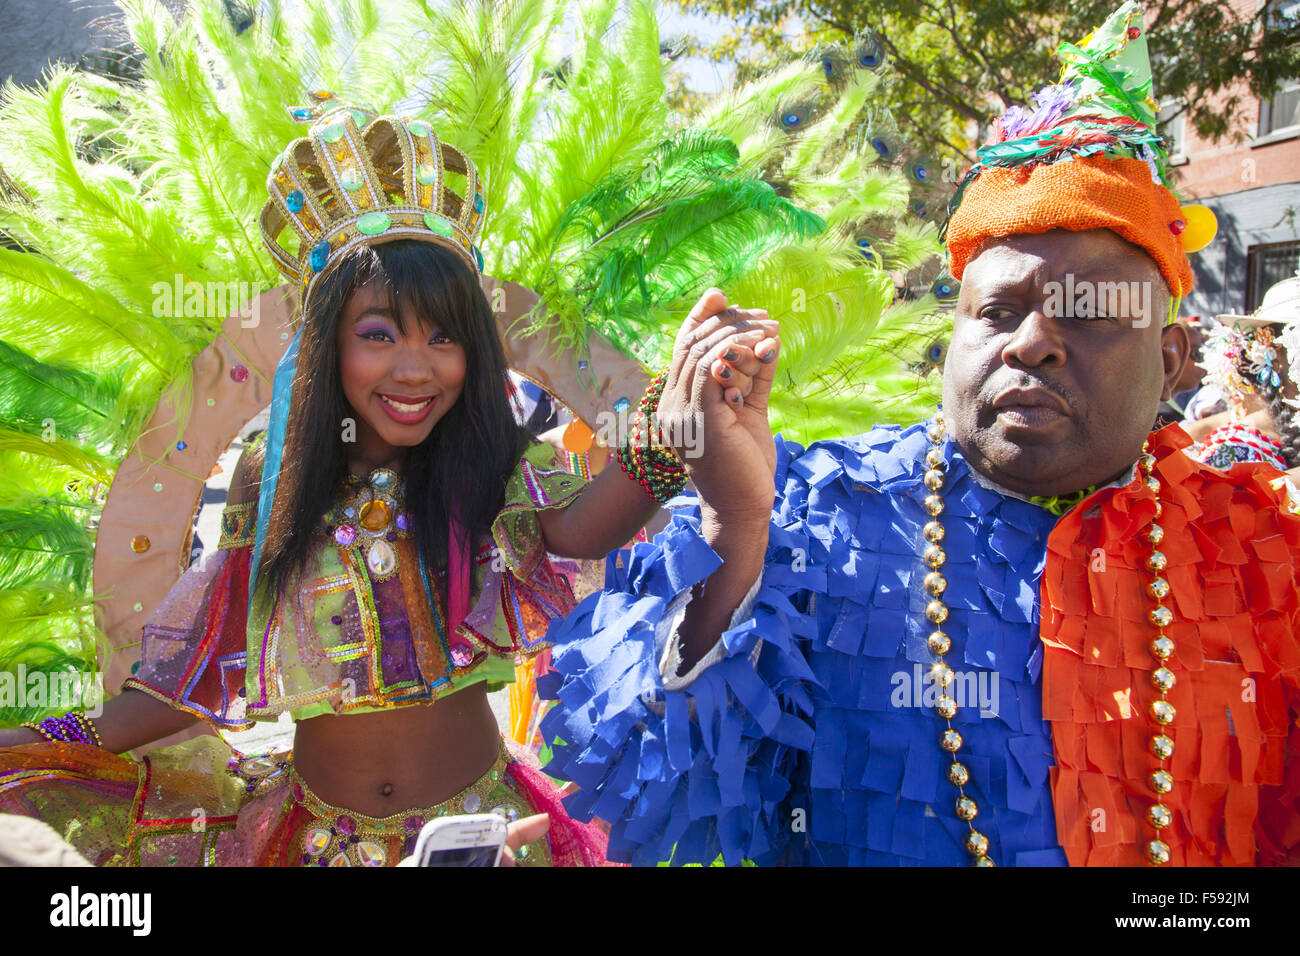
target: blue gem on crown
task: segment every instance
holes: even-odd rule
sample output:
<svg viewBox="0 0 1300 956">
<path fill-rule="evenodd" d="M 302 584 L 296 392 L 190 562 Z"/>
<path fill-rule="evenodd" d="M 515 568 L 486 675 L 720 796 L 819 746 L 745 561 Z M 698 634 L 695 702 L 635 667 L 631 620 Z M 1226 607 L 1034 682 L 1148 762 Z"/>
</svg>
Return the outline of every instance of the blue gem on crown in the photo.
<svg viewBox="0 0 1300 956">
<path fill-rule="evenodd" d="M 310 254 L 310 264 L 314 272 L 319 272 L 323 270 L 326 264 L 331 251 L 331 247 L 328 240 L 322 240 L 313 247 Z"/>
</svg>

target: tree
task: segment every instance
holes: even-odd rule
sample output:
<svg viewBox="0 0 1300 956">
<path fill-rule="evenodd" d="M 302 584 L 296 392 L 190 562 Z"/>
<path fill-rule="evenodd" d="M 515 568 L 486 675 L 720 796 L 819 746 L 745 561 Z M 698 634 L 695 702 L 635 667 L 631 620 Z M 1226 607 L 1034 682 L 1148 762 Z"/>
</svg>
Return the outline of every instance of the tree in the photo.
<svg viewBox="0 0 1300 956">
<path fill-rule="evenodd" d="M 973 159 L 992 121 L 1008 107 L 1026 102 L 1030 93 L 1050 81 L 1060 67 L 1052 55 L 1061 41 L 1077 42 L 1105 19 L 1117 0 L 818 0 L 675 0 L 686 11 L 730 18 L 738 25 L 729 37 L 701 52 L 717 59 L 736 59 L 742 73 L 794 45 L 799 51 L 814 50 L 821 43 L 846 40 L 867 29 L 875 33 L 887 52 L 896 81 L 891 85 L 887 103 L 903 135 L 915 143 Z M 1272 95 L 1287 78 L 1300 75 L 1300 15 L 1285 16 L 1276 0 L 1254 12 L 1238 13 L 1224 0 L 1162 0 L 1147 5 L 1147 35 L 1153 63 L 1154 87 L 1162 102 L 1176 101 L 1200 135 L 1215 140 L 1246 135 L 1240 118 L 1248 91 L 1262 100 Z M 1161 117 L 1167 121 L 1181 114 L 1177 110 Z"/>
</svg>

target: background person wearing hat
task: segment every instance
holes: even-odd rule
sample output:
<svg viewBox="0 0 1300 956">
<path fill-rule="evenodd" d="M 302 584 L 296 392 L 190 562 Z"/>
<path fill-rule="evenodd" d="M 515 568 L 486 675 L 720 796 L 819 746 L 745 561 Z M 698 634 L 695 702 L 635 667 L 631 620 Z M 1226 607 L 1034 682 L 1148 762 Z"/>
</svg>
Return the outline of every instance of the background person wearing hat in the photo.
<svg viewBox="0 0 1300 956">
<path fill-rule="evenodd" d="M 1273 285 L 1266 293 L 1260 308 L 1250 315 L 1220 314 L 1220 325 L 1208 336 L 1203 364 L 1207 385 L 1215 386 L 1228 397 L 1229 410 L 1186 426 L 1187 433 L 1199 441 L 1193 453 L 1200 461 L 1227 468 L 1238 462 L 1262 461 L 1300 477 L 1300 422 L 1296 421 L 1295 401 L 1298 391 L 1290 375 L 1291 357 L 1300 345 L 1300 274 Z"/>
</svg>

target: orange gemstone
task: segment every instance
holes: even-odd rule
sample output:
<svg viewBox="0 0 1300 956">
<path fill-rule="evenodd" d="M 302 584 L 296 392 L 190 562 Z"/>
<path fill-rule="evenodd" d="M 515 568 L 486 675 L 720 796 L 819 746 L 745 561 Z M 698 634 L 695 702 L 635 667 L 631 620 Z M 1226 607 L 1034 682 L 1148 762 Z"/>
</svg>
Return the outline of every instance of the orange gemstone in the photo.
<svg viewBox="0 0 1300 956">
<path fill-rule="evenodd" d="M 137 553 L 143 553 L 149 550 L 150 546 L 150 541 L 148 537 L 143 535 L 137 535 L 132 538 L 130 543 L 133 551 Z"/>
<path fill-rule="evenodd" d="M 582 454 L 590 449 L 594 440 L 594 433 L 579 419 L 574 418 L 566 428 L 562 437 L 562 442 L 566 450 L 575 454 Z"/>
<path fill-rule="evenodd" d="M 359 522 L 366 530 L 374 532 L 381 531 L 389 525 L 393 517 L 391 508 L 381 500 L 372 500 L 362 505 L 359 515 Z"/>
</svg>

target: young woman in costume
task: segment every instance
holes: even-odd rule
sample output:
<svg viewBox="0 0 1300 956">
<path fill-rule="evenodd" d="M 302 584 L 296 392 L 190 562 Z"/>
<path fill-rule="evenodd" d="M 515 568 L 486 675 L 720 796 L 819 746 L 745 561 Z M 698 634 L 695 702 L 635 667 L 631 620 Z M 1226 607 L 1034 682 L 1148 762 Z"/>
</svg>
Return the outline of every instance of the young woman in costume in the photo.
<svg viewBox="0 0 1300 956">
<path fill-rule="evenodd" d="M 301 289 L 298 331 L 278 369 L 266 443 L 246 450 L 235 469 L 217 556 L 183 575 L 145 626 L 141 666 L 99 718 L 71 714 L 0 734 L 0 811 L 42 817 L 94 864 L 392 865 L 410 853 L 422 824 L 439 815 L 495 811 L 513 821 L 549 812 L 550 833 L 517 827 L 514 855 L 527 864 L 592 865 L 604 860 L 600 833 L 570 822 L 545 778 L 506 751 L 486 696 L 489 682 L 511 680 L 515 657 L 541 650 L 548 622 L 572 608 L 572 595 L 546 554 L 595 559 L 625 543 L 682 484 L 681 466 L 633 445 L 589 484 L 552 465 L 553 449 L 533 442 L 514 420 L 507 401 L 505 356 L 480 278 L 481 187 L 473 164 L 421 122 L 340 109 L 325 115 L 273 165 L 262 223 L 266 246 L 279 267 Z M 740 314 L 741 329 L 721 319 L 701 361 L 733 401 L 741 402 L 760 359 L 775 357 L 774 326 L 759 314 Z M 236 757 L 220 738 L 205 736 L 134 761 L 117 755 L 206 720 L 215 729 L 239 730 L 288 711 L 297 722 L 292 755 Z M 279 242 L 287 229 L 298 233 L 297 253 Z"/>
</svg>

